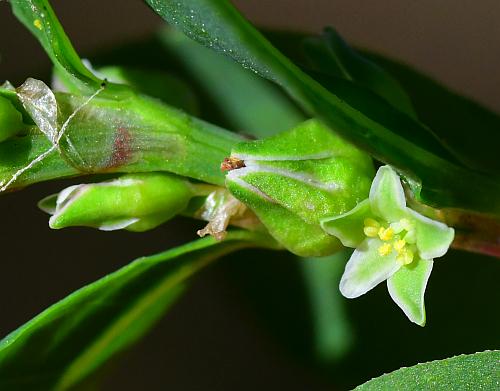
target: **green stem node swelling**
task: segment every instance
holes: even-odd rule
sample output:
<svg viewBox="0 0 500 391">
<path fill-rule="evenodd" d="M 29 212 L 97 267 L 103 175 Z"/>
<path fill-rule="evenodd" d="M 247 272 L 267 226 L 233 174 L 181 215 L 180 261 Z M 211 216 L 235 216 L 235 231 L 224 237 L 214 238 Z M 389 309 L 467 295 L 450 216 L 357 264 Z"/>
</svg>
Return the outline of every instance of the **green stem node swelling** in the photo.
<svg viewBox="0 0 500 391">
<path fill-rule="evenodd" d="M 59 128 L 65 127 L 58 148 L 59 152 L 54 151 L 41 162 L 19 176 L 12 187 L 20 187 L 46 180 L 92 173 L 165 171 L 221 186 L 224 182 L 224 177 L 220 170 L 220 164 L 236 143 L 242 140 L 240 136 L 186 114 L 152 99 L 129 91 L 128 96 L 115 100 L 99 96 L 87 103 L 85 97 L 62 93 L 55 93 L 57 120 Z M 39 130 L 43 116 L 36 120 L 38 127 L 32 126 L 26 135 L 10 138 L 0 144 L 0 182 L 6 182 L 15 174 L 52 147 L 52 141 Z"/>
</svg>

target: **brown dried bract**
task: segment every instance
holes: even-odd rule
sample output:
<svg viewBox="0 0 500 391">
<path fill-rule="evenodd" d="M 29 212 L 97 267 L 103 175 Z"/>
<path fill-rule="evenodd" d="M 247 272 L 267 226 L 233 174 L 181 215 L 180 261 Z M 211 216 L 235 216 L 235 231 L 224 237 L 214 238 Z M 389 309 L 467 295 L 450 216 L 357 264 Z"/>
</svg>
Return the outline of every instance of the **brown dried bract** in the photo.
<svg viewBox="0 0 500 391">
<path fill-rule="evenodd" d="M 221 164 L 221 170 L 224 171 L 229 171 L 245 167 L 245 164 L 243 160 L 233 157 L 229 157 L 224 159 L 224 160 Z"/>
</svg>

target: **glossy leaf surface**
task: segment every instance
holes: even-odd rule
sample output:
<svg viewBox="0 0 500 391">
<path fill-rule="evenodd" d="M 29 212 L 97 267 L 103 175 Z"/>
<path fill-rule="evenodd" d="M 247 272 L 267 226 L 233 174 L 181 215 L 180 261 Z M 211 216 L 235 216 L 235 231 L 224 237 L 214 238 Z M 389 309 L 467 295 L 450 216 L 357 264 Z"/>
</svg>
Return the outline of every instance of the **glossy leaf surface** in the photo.
<svg viewBox="0 0 500 391">
<path fill-rule="evenodd" d="M 500 140 L 500 115 L 457 93 L 447 88 L 431 78 L 404 64 L 392 59 L 370 52 L 363 51 L 362 54 L 378 64 L 391 74 L 402 85 L 409 96 L 420 120 L 430 126 L 443 143 L 470 166 L 476 169 L 498 177 L 500 170 L 500 161 L 497 157 Z"/>
<path fill-rule="evenodd" d="M 333 28 L 327 26 L 320 37 L 312 36 L 303 40 L 304 51 L 308 61 L 313 68 L 325 75 L 334 75 L 351 81 L 372 91 L 383 98 L 394 107 L 416 119 L 416 115 L 410 99 L 404 89 L 399 85 L 398 81 L 383 69 L 373 62 L 366 59 L 347 44 Z"/>
<path fill-rule="evenodd" d="M 174 56 L 178 56 L 192 76 L 199 83 L 228 121 L 229 125 L 245 134 L 249 134 L 260 138 L 270 136 L 289 129 L 306 119 L 305 115 L 273 84 L 257 75 L 250 70 L 243 68 L 228 58 L 219 53 L 214 52 L 187 38 L 182 34 L 174 30 L 166 29 L 160 33 L 161 43 L 171 51 Z M 222 74 L 224 80 L 220 79 Z"/>
<path fill-rule="evenodd" d="M 385 163 L 391 164 L 404 171 L 413 181 L 412 190 L 425 201 L 441 207 L 452 206 L 499 213 L 500 203 L 491 206 L 491 198 L 500 191 L 500 186 L 496 181 L 472 172 L 461 166 L 439 142 L 431 137 L 426 137 L 429 133 L 422 124 L 414 121 L 408 116 L 404 122 L 412 124 L 412 128 L 395 125 L 393 116 L 405 115 L 388 105 L 384 108 L 384 112 L 367 115 L 364 111 L 353 106 L 340 97 L 331 93 L 301 70 L 277 50 L 226 1 L 200 0 L 173 1 L 167 0 L 147 0 L 148 4 L 165 19 L 179 28 L 189 36 L 205 45 L 228 55 L 244 66 L 277 83 L 287 90 L 308 112 L 324 119 L 334 131 L 341 134 Z M 356 101 L 360 99 L 357 92 L 345 85 L 344 92 L 354 94 Z M 381 120 L 381 116 L 388 118 L 386 122 Z M 371 106 L 365 102 L 365 107 Z"/>
</svg>

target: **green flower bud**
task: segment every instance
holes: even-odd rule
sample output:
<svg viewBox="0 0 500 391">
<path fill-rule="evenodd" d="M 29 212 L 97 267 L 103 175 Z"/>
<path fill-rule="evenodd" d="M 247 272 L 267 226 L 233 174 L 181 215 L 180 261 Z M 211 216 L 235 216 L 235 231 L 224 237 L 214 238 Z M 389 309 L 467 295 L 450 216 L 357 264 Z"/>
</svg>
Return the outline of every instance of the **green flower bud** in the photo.
<svg viewBox="0 0 500 391">
<path fill-rule="evenodd" d="M 237 144 L 230 157 L 224 162 L 222 168 L 229 170 L 226 179 L 226 186 L 235 197 L 252 209 L 273 236 L 290 251 L 301 256 L 321 256 L 330 254 L 342 247 L 338 239 L 325 233 L 320 226 L 321 219 L 342 214 L 351 209 L 360 201 L 367 197 L 374 173 L 370 157 L 339 138 L 320 122 L 316 120 L 309 120 L 291 130 L 267 139 Z"/>
<path fill-rule="evenodd" d="M 58 194 L 47 197 L 39 203 L 39 208 L 53 215 L 49 221 L 49 226 L 54 229 L 58 229 L 70 226 L 84 226 L 93 227 L 106 231 L 121 229 L 126 229 L 132 231 L 144 231 L 154 228 L 175 216 L 186 208 L 190 199 L 194 194 L 190 183 L 176 176 L 163 173 L 143 173 L 125 175 L 109 181 L 91 184 L 82 184 L 66 188 Z"/>
<path fill-rule="evenodd" d="M 25 128 L 25 125 L 23 124 L 22 117 L 21 113 L 16 109 L 8 99 L 0 97 L 0 142 L 5 140 L 15 135 Z"/>
</svg>

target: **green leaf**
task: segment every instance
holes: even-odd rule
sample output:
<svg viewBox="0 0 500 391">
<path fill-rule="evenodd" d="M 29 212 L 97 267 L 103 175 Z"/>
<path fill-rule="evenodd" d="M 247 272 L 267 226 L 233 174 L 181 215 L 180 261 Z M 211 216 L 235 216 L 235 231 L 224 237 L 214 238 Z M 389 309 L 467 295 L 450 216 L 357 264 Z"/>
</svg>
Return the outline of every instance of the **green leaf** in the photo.
<svg viewBox="0 0 500 391">
<path fill-rule="evenodd" d="M 75 292 L 58 303 L 49 308 L 1 341 L 0 346 L 0 388 L 8 390 L 28 390 L 41 389 L 64 390 L 76 385 L 117 353 L 137 340 L 145 333 L 185 289 L 186 280 L 196 272 L 217 258 L 242 248 L 259 246 L 274 247 L 268 236 L 244 231 L 232 231 L 222 243 L 206 238 L 151 256 L 140 258 L 119 270 Z"/>
<path fill-rule="evenodd" d="M 39 41 L 51 59 L 53 63 L 68 79 L 68 85 L 73 87 L 71 92 L 84 92 L 91 93 L 98 89 L 102 81 L 93 75 L 84 65 L 75 51 L 64 31 L 49 3 L 47 0 L 11 0 L 10 2 L 15 15 Z"/>
<path fill-rule="evenodd" d="M 372 52 L 362 51 L 363 55 L 381 66 L 400 82 L 409 96 L 420 120 L 431 127 L 433 131 L 441 140 L 444 144 L 471 167 L 497 177 L 500 172 L 500 161 L 497 157 L 500 140 L 500 115 L 485 108 L 473 101 L 454 92 L 432 79 L 406 65 L 394 60 Z"/>
<path fill-rule="evenodd" d="M 498 176 L 500 165 L 495 157 L 496 151 L 493 140 L 500 141 L 500 116 L 463 97 L 459 96 L 427 77 L 405 65 L 377 54 L 361 50 L 357 51 L 349 46 L 332 28 L 327 27 L 321 37 L 294 38 L 303 42 L 306 61 L 317 71 L 324 75 L 341 77 L 367 88 L 374 92 L 402 111 L 430 126 L 432 130 L 431 136 L 437 137 L 444 146 L 460 161 L 471 168 Z M 333 93 L 337 90 L 333 85 Z M 319 75 L 320 82 L 323 76 Z M 326 86 L 332 85 L 327 82 Z"/>
<path fill-rule="evenodd" d="M 207 46 L 224 53 L 249 68 L 280 85 L 303 106 L 305 110 L 324 119 L 334 131 L 339 133 L 383 162 L 394 165 L 414 180 L 413 191 L 425 201 L 441 207 L 453 206 L 491 212 L 500 213 L 500 201 L 492 205 L 491 201 L 500 190 L 500 184 L 490 179 L 464 169 L 434 137 L 427 137 L 429 133 L 425 126 L 406 117 L 404 122 L 413 126 L 395 126 L 394 118 L 404 116 L 399 110 L 394 109 L 388 103 L 383 113 L 370 116 L 349 104 L 345 99 L 329 92 L 317 82 L 307 75 L 278 51 L 238 13 L 228 1 L 204 0 L 146 0 L 151 7 L 166 20 L 179 28 L 192 38 Z M 355 88 L 344 85 L 345 93 L 367 97 Z M 380 116 L 388 117 L 387 121 L 391 126 L 383 125 Z M 369 102 L 379 99 L 374 93 Z M 365 103 L 365 109 L 372 105 Z M 383 103 L 376 103 L 380 108 Z M 418 185 L 421 180 L 422 188 Z"/>
<path fill-rule="evenodd" d="M 354 82 L 372 91 L 383 98 L 393 106 L 417 120 L 417 117 L 411 101 L 409 97 L 396 79 L 394 78 L 382 68 L 360 55 L 357 51 L 350 47 L 332 27 L 326 27 L 321 36 L 314 36 L 306 38 L 303 42 L 305 53 L 309 62 L 314 69 L 326 75 L 335 75 Z"/>
<path fill-rule="evenodd" d="M 162 42 L 173 54 L 177 55 L 192 75 L 214 102 L 218 109 L 222 111 L 231 126 L 245 133 L 260 137 L 271 136 L 281 131 L 290 129 L 307 118 L 276 86 L 247 69 L 245 69 L 219 53 L 215 53 L 172 29 L 165 29 L 160 36 Z M 224 80 L 220 81 L 223 74 Z"/>
<path fill-rule="evenodd" d="M 372 380 L 354 389 L 360 391 L 379 391 L 394 390 L 417 391 L 427 390 L 438 391 L 460 390 L 483 391 L 498 390 L 499 378 L 499 369 L 500 351 L 487 351 L 479 353 L 458 356 L 442 360 L 419 364 L 412 367 L 400 369 Z"/>
</svg>

